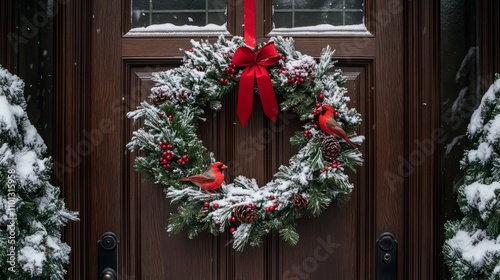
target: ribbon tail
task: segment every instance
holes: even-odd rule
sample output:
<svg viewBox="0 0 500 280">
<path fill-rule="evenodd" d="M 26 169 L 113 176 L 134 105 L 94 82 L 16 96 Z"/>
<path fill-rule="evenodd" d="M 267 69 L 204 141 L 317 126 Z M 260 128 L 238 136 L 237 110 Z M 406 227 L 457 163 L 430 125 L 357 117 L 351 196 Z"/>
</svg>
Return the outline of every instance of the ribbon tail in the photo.
<svg viewBox="0 0 500 280">
<path fill-rule="evenodd" d="M 260 95 L 261 101 L 265 115 L 275 123 L 279 109 L 276 98 L 275 93 L 270 76 L 265 68 L 260 66 L 258 67 L 256 75 L 257 83 Z"/>
<path fill-rule="evenodd" d="M 250 117 L 253 106 L 254 82 L 254 74 L 253 67 L 249 67 L 242 72 L 241 77 L 239 82 L 237 111 L 237 115 L 239 119 L 243 128 L 245 126 L 248 119 Z"/>
</svg>

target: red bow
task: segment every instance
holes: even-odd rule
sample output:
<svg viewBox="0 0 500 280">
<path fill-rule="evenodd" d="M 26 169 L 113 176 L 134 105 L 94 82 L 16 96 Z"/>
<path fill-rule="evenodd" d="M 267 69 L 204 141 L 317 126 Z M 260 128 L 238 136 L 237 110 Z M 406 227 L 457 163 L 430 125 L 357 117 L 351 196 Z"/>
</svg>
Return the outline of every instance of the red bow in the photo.
<svg viewBox="0 0 500 280">
<path fill-rule="evenodd" d="M 257 54 L 250 48 L 246 46 L 242 46 L 237 49 L 232 59 L 232 63 L 241 67 L 246 67 L 243 71 L 239 83 L 239 90 L 237 110 L 237 114 L 243 127 L 244 127 L 251 113 L 253 105 L 254 82 L 256 78 L 263 108 L 265 114 L 275 123 L 279 108 L 276 99 L 271 79 L 265 67 L 273 65 L 280 60 L 280 56 L 275 47 L 274 42 L 269 42 L 258 50 Z"/>
</svg>

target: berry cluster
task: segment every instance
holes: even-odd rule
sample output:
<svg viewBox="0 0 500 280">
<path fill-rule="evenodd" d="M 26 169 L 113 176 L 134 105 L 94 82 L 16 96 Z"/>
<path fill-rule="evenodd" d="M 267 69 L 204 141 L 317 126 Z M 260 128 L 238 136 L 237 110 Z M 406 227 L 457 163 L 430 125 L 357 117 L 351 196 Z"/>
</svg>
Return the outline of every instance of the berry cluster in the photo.
<svg viewBox="0 0 500 280">
<path fill-rule="evenodd" d="M 210 203 L 207 201 L 205 201 L 203 205 L 203 210 L 205 210 L 205 211 L 209 210 Z M 213 203 L 212 206 L 214 210 L 217 210 L 219 207 L 220 206 L 216 203 Z"/>
<path fill-rule="evenodd" d="M 332 169 L 338 169 L 342 168 L 342 166 L 340 162 L 336 160 L 333 160 L 331 165 L 326 165 L 324 166 L 324 170 L 320 170 L 319 172 L 321 173 L 323 172 L 327 172 Z"/>
<path fill-rule="evenodd" d="M 166 169 L 170 169 L 171 167 L 170 161 L 175 157 L 175 155 L 171 149 L 172 149 L 172 145 L 170 144 L 166 141 L 162 141 L 158 143 L 160 147 L 163 151 L 162 155 L 159 159 L 161 165 Z"/>
<path fill-rule="evenodd" d="M 271 212 L 276 211 L 274 210 L 278 207 L 279 203 L 279 200 L 274 197 L 276 196 L 272 195 L 270 196 L 270 200 L 274 200 L 274 201 L 273 205 L 270 206 L 265 209 L 266 212 Z"/>
<path fill-rule="evenodd" d="M 189 160 L 190 159 L 186 156 L 188 155 L 183 155 L 178 159 L 178 163 L 182 166 L 186 165 L 186 164 Z"/>
</svg>

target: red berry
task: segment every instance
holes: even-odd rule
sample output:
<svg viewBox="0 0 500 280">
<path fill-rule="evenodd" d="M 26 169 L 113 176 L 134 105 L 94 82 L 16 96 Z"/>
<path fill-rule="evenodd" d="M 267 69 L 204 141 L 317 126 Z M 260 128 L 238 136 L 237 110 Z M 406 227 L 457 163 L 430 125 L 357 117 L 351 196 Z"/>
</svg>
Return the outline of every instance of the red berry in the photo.
<svg viewBox="0 0 500 280">
<path fill-rule="evenodd" d="M 271 213 L 272 212 L 276 209 L 275 208 L 274 206 L 270 206 L 269 208 Z"/>
<path fill-rule="evenodd" d="M 225 82 L 224 78 L 220 78 L 220 83 L 224 83 Z"/>
<path fill-rule="evenodd" d="M 209 206 L 209 202 L 207 201 L 204 202 L 204 207 L 208 207 Z"/>
<path fill-rule="evenodd" d="M 279 73 L 281 74 L 282 73 L 282 69 L 279 69 L 278 72 Z"/>
<path fill-rule="evenodd" d="M 324 98 L 324 94 L 320 93 L 322 94 L 319 94 L 318 98 L 321 100 L 325 99 Z"/>
<path fill-rule="evenodd" d="M 271 212 L 270 207 L 268 207 L 264 210 L 267 212 L 270 212 L 270 210 Z"/>
<path fill-rule="evenodd" d="M 164 112 L 162 112 L 159 114 L 162 118 L 164 116 Z"/>
<path fill-rule="evenodd" d="M 318 129 L 318 125 L 315 124 L 313 127 L 315 128 L 313 129 Z"/>
<path fill-rule="evenodd" d="M 183 155 L 182 158 L 182 160 L 187 161 L 188 158 L 187 155 Z"/>
<path fill-rule="evenodd" d="M 338 117 L 340 115 L 338 114 L 340 113 L 336 112 L 334 113 L 335 117 Z"/>
<path fill-rule="evenodd" d="M 233 67 L 233 64 L 231 62 L 227 65 L 230 67 Z"/>
<path fill-rule="evenodd" d="M 232 227 L 230 229 L 231 234 L 232 232 L 233 234 L 236 230 L 236 228 Z"/>
<path fill-rule="evenodd" d="M 208 207 L 203 207 L 203 210 L 207 211 L 208 209 Z"/>
<path fill-rule="evenodd" d="M 234 78 L 234 74 L 230 74 L 229 76 L 231 79 Z"/>
<path fill-rule="evenodd" d="M 337 168 L 339 166 L 335 163 L 333 164 L 332 165 L 333 168 Z"/>
<path fill-rule="evenodd" d="M 316 121 L 313 119 L 311 119 L 311 123 L 314 124 Z"/>
<path fill-rule="evenodd" d="M 237 219 L 233 216 L 230 217 L 230 222 L 235 222 L 236 220 Z"/>
<path fill-rule="evenodd" d="M 192 52 L 193 52 L 193 49 L 192 48 L 187 51 Z"/>
<path fill-rule="evenodd" d="M 164 159 L 161 157 L 159 159 L 160 162 L 163 162 Z"/>
<path fill-rule="evenodd" d="M 329 167 L 328 166 L 324 166 L 324 169 L 325 171 L 328 170 Z"/>
<path fill-rule="evenodd" d="M 167 161 L 171 160 L 171 156 L 169 155 L 167 155 L 166 158 L 166 160 L 169 160 Z"/>
<path fill-rule="evenodd" d="M 272 207 L 275 208 L 279 207 L 278 206 L 278 203 L 274 203 Z"/>
<path fill-rule="evenodd" d="M 172 150 L 172 145 L 168 144 L 170 145 L 166 145 L 166 148 L 170 150 L 171 148 Z"/>
<path fill-rule="evenodd" d="M 186 163 L 185 161 L 181 161 L 180 163 L 183 167 Z"/>
<path fill-rule="evenodd" d="M 165 168 L 169 169 L 171 167 L 170 164 L 166 164 L 165 167 Z"/>
<path fill-rule="evenodd" d="M 214 203 L 213 206 L 214 209 L 218 209 L 219 207 L 220 206 L 216 203 Z"/>
<path fill-rule="evenodd" d="M 161 149 L 162 148 L 163 149 L 167 149 L 167 145 L 162 145 Z"/>
<path fill-rule="evenodd" d="M 273 196 L 272 194 L 270 197 L 271 200 L 274 200 L 275 198 L 274 194 Z"/>
<path fill-rule="evenodd" d="M 282 60 L 286 60 L 286 56 L 283 55 L 281 58 Z"/>
</svg>

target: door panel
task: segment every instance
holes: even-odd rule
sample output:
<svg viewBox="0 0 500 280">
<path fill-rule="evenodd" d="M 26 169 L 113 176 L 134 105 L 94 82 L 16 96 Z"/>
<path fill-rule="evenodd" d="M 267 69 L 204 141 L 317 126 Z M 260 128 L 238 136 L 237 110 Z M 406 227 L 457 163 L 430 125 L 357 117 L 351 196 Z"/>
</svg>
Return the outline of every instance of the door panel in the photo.
<svg viewBox="0 0 500 280">
<path fill-rule="evenodd" d="M 134 171 L 133 161 L 137 153 L 126 152 L 126 159 L 123 168 L 124 181 L 123 191 L 125 196 L 123 220 L 124 230 L 124 275 L 141 279 L 179 279 L 184 276 L 193 279 L 293 279 L 307 276 L 325 280 L 334 270 L 339 279 L 365 279 L 368 246 L 373 246 L 373 228 L 366 222 L 373 220 L 374 216 L 369 206 L 370 193 L 367 181 L 369 163 L 362 166 L 351 178 L 356 187 L 349 202 L 342 206 L 333 203 L 319 218 L 302 219 L 298 221 L 300 238 L 299 244 L 293 247 L 280 243 L 278 236 L 269 236 L 260 248 L 247 247 L 244 252 L 234 252 L 230 245 L 230 237 L 225 234 L 217 238 L 205 233 L 190 241 L 184 234 L 170 236 L 165 229 L 169 213 L 176 210 L 164 196 L 161 185 L 143 183 L 142 174 Z M 289 138 L 300 126 L 295 115 L 287 113 L 280 114 L 280 121 L 275 125 L 269 122 L 263 115 L 260 103 L 256 102 L 252 115 L 245 129 L 236 124 L 236 98 L 233 94 L 226 97 L 223 109 L 218 112 L 206 111 L 207 122 L 200 125 L 200 135 L 206 146 L 222 160 L 233 167 L 228 173 L 227 180 L 231 180 L 237 173 L 257 178 L 262 186 L 276 172 L 279 165 L 287 163 L 291 155 L 296 152 L 289 143 Z M 126 92 L 123 108 L 116 104 L 124 112 L 133 110 L 141 101 L 146 99 L 153 84 L 150 73 L 178 66 L 178 60 L 141 61 L 127 60 L 124 65 L 126 79 L 124 79 Z M 346 86 L 351 100 L 350 106 L 358 109 L 365 118 L 360 132 L 370 140 L 369 131 L 372 121 L 368 111 L 370 96 L 368 75 L 371 64 L 367 60 L 355 66 L 340 66 L 347 78 Z M 131 133 L 140 125 L 122 117 L 124 142 L 131 138 Z M 352 62 L 340 61 L 338 65 L 352 65 Z M 361 149 L 366 150 L 365 144 Z"/>
<path fill-rule="evenodd" d="M 374 279 L 375 240 L 383 231 L 391 231 L 398 239 L 400 252 L 404 252 L 403 219 L 403 184 L 396 184 L 393 189 L 388 187 L 383 176 L 384 172 L 397 168 L 399 154 L 404 154 L 403 104 L 402 13 L 390 14 L 389 24 L 376 23 L 376 36 L 353 37 L 295 38 L 298 51 L 317 56 L 326 44 L 338 49 L 336 53 L 337 65 L 349 79 L 346 84 L 351 100 L 350 107 L 355 107 L 364 117 L 359 133 L 367 138 L 362 147 L 365 163 L 351 178 L 355 187 L 349 202 L 340 207 L 334 203 L 318 217 L 298 220 L 300 240 L 294 248 L 281 242 L 278 236 L 269 235 L 257 248 L 247 247 L 244 252 L 235 252 L 231 247 L 231 236 L 225 233 L 217 238 L 205 233 L 190 241 L 184 234 L 169 236 L 165 229 L 169 214 L 176 210 L 164 196 L 161 186 L 142 183 L 142 175 L 134 170 L 133 161 L 138 152 L 131 153 L 124 147 L 139 124 L 125 118 L 125 113 L 135 108 L 141 100 L 146 99 L 152 86 L 151 73 L 180 65 L 181 48 L 188 48 L 190 38 L 133 38 L 120 34 L 124 27 L 120 20 L 126 11 L 116 11 L 121 5 L 119 0 L 94 1 L 93 6 L 91 112 L 88 117 L 92 128 L 98 128 L 102 120 L 108 120 L 113 126 L 94 150 L 89 162 L 91 183 L 89 187 L 90 210 L 87 265 L 90 277 L 97 274 L 96 251 L 93 245 L 105 231 L 114 231 L 121 243 L 121 279 L 306 279 Z M 236 123 L 236 92 L 225 97 L 223 109 L 218 112 L 206 111 L 207 122 L 200 126 L 199 133 L 207 148 L 215 153 L 216 157 L 234 167 L 227 174 L 227 181 L 231 181 L 236 174 L 256 178 L 261 186 L 270 179 L 280 164 L 286 164 L 295 151 L 289 144 L 290 135 L 301 127 L 294 115 L 281 113 L 275 126 L 262 113 L 260 100 L 256 97 L 251 117 L 244 129 Z M 378 2 L 374 10 L 387 10 L 391 5 Z M 237 11 L 232 27 L 241 19 Z M 403 273 L 401 260 L 399 274 Z M 235 29 L 235 35 L 242 32 Z"/>
</svg>

